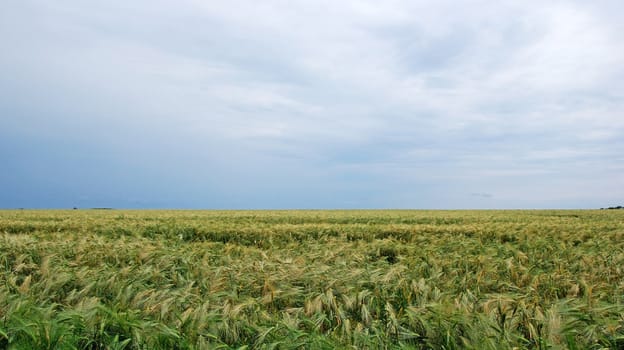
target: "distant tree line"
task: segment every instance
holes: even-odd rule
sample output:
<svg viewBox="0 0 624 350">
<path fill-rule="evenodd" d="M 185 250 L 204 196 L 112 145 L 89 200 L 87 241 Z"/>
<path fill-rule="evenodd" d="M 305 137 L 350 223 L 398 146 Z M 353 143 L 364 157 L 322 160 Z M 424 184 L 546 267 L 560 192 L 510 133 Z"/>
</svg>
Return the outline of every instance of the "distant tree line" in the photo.
<svg viewBox="0 0 624 350">
<path fill-rule="evenodd" d="M 622 206 L 613 206 L 615 207 L 601 208 L 601 210 L 605 210 L 605 209 L 609 210 L 620 209 L 624 209 L 624 207 Z"/>
</svg>

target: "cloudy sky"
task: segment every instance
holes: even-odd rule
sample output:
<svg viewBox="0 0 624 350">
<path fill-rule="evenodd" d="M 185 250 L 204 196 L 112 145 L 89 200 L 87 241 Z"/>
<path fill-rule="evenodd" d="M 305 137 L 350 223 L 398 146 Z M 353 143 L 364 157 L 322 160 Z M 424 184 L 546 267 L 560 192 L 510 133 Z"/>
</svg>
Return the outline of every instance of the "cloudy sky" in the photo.
<svg viewBox="0 0 624 350">
<path fill-rule="evenodd" d="M 237 208 L 591 208 L 624 204 L 624 8 L 621 1 L 322 1 L 210 1 L 204 0 L 154 1 L 6 0 L 0 6 L 0 207 Z"/>
</svg>

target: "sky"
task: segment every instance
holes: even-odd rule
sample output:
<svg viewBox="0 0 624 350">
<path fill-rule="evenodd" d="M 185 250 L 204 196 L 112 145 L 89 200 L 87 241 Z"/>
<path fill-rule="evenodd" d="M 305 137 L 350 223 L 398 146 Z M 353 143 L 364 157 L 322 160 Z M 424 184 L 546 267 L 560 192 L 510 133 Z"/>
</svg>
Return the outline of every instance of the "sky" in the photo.
<svg viewBox="0 0 624 350">
<path fill-rule="evenodd" d="M 5 0 L 0 10 L 0 208 L 65 208 L 78 207 L 224 209 L 395 208 L 434 209 L 597 208 L 624 204 L 624 5 L 621 1 L 367 1 L 260 1 L 154 0 L 60 1 Z"/>
</svg>

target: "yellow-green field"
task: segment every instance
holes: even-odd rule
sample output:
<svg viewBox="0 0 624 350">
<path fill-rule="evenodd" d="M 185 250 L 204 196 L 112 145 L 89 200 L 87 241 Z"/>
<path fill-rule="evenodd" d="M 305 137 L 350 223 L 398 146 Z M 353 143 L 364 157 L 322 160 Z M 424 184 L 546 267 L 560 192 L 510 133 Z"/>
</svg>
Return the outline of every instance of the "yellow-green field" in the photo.
<svg viewBox="0 0 624 350">
<path fill-rule="evenodd" d="M 240 348 L 258 349 L 409 348 L 415 349 L 624 348 L 624 211 L 611 210 L 595 211 L 138 211 L 98 210 L 50 211 L 0 211 L 0 349 L 191 349 Z"/>
</svg>

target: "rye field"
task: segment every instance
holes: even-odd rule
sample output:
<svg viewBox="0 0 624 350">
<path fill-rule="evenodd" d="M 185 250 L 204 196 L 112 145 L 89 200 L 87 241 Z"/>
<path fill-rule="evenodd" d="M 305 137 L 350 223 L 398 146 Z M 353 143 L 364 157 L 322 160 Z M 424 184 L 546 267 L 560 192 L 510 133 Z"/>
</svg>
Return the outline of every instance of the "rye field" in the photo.
<svg viewBox="0 0 624 350">
<path fill-rule="evenodd" d="M 0 349 L 527 349 L 585 349 L 624 348 L 624 210 L 542 211 L 140 211 L 118 210 L 0 210 Z"/>
</svg>

